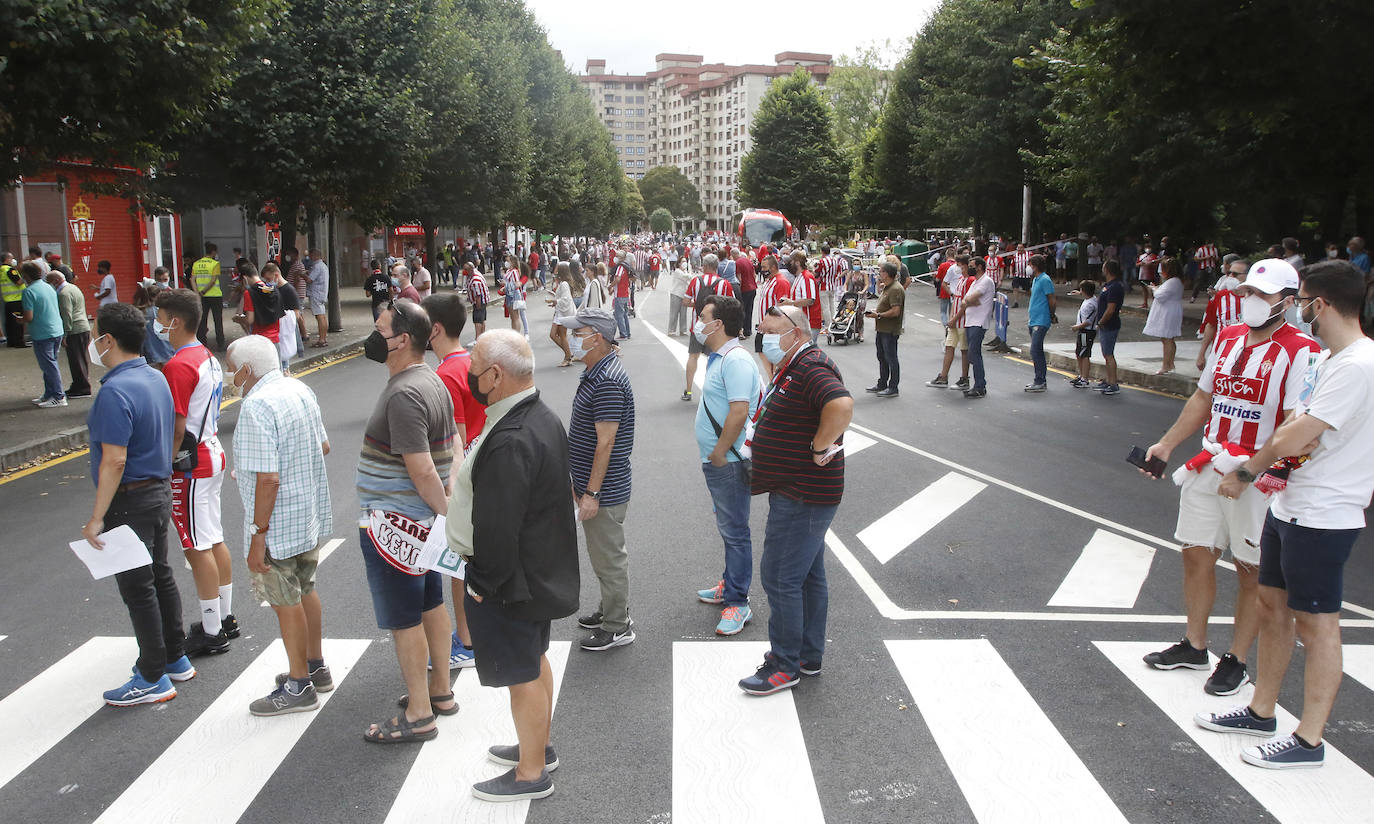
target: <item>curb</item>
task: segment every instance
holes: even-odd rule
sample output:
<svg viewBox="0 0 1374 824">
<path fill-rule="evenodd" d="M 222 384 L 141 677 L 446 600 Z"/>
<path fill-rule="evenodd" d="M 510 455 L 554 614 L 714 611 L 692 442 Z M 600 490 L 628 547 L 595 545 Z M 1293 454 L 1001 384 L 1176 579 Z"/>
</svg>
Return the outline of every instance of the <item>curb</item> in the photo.
<svg viewBox="0 0 1374 824">
<path fill-rule="evenodd" d="M 1160 375 L 1118 367 L 1118 382 L 1132 386 L 1144 388 L 1184 398 L 1191 396 L 1196 387 L 1196 380 L 1182 375 Z M 1078 364 L 1075 358 L 1060 353 L 1046 352 L 1046 361 L 1049 366 L 1077 374 Z M 1090 379 L 1105 380 L 1105 364 L 1093 362 L 1090 369 Z M 1027 346 L 1011 346 L 1012 351 L 1022 358 L 1028 359 L 1030 354 Z"/>
<path fill-rule="evenodd" d="M 89 432 L 85 425 L 10 447 L 0 448 L 0 475 L 7 474 L 30 464 L 42 462 L 89 446 Z M 338 346 L 334 346 L 293 362 L 292 370 L 301 371 L 327 363 L 355 353 L 363 348 L 363 340 L 357 340 Z"/>
</svg>

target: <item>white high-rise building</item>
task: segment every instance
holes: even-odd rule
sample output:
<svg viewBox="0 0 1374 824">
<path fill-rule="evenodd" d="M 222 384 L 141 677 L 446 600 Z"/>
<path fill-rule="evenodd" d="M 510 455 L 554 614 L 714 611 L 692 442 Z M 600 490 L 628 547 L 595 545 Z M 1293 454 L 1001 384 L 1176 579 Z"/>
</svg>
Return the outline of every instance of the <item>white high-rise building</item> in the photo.
<svg viewBox="0 0 1374 824">
<path fill-rule="evenodd" d="M 595 110 L 610 130 L 623 170 L 636 180 L 654 166 L 671 165 L 683 172 L 699 189 L 706 214 L 705 228 L 728 231 L 741 206 L 735 195 L 741 159 L 751 146 L 750 128 L 758 106 L 774 77 L 789 75 L 798 65 L 807 69 L 818 84 L 824 85 L 831 70 L 831 55 L 794 52 L 775 54 L 775 65 L 750 64 L 746 65 L 704 64 L 702 55 L 657 54 L 655 70 L 643 75 L 607 74 L 605 60 L 588 60 L 581 80 L 591 96 Z M 773 204 L 743 204 L 753 207 L 769 207 Z"/>
</svg>

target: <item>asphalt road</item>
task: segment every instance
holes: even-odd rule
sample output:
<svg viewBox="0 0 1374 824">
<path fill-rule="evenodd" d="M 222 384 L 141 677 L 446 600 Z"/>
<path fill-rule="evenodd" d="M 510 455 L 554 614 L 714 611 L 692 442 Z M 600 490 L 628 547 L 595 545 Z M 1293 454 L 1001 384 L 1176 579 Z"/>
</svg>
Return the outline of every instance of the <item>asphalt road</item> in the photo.
<svg viewBox="0 0 1374 824">
<path fill-rule="evenodd" d="M 921 385 L 938 370 L 938 327 L 915 314 L 939 316 L 933 301 L 916 294 L 900 351 L 905 374 L 899 399 L 881 400 L 861 392 L 877 371 L 871 345 L 830 348 L 856 398 L 846 489 L 826 561 L 831 594 L 825 672 L 785 695 L 749 700 L 733 686 L 761 660 L 768 608 L 756 575 L 753 622 L 734 639 L 713 636 L 717 613 L 693 596 L 718 578 L 723 556 L 699 470 L 677 352 L 685 338 L 663 338 L 638 319 L 621 355 L 634 384 L 639 418 L 628 532 L 636 644 L 606 653 L 583 653 L 572 619 L 554 624 L 555 653 L 571 642 L 559 686 L 553 736 L 562 762 L 554 796 L 531 806 L 492 806 L 470 800 L 467 785 L 500 772 L 473 754 L 503 740 L 504 696 L 476 688 L 473 672 L 458 676 L 460 714 L 440 720 L 441 737 L 423 748 L 369 746 L 359 736 L 368 723 L 391 715 L 402 687 L 388 637 L 375 627 L 354 526 L 353 472 L 362 426 L 386 377 L 382 367 L 357 357 L 306 376 L 323 407 L 334 450 L 328 458 L 338 548 L 319 568 L 329 657 L 340 685 L 318 713 L 252 722 L 238 696 L 265 693 L 277 660 L 275 619 L 249 595 L 244 565 L 237 561 L 235 610 L 245 632 L 227 655 L 197 661 L 198 673 L 169 704 L 122 710 L 91 706 L 91 696 L 122 681 L 131 658 L 118 644 L 132 632 L 112 581 L 92 581 L 65 546 L 88 516 L 92 493 L 87 458 L 72 459 L 4 484 L 0 638 L 0 810 L 5 821 L 373 821 L 690 822 L 709 820 L 871 822 L 1058 821 L 1215 822 L 1368 820 L 1374 762 L 1374 570 L 1364 536 L 1346 573 L 1347 673 L 1326 740 L 1344 755 L 1317 772 L 1273 774 L 1240 764 L 1233 743 L 1191 728 L 1191 712 L 1244 699 L 1211 699 L 1200 691 L 1204 673 L 1148 671 L 1138 656 L 1181 635 L 1180 562 L 1170 540 L 1178 501 L 1172 484 L 1146 481 L 1122 460 L 1132 444 L 1151 444 L 1182 406 L 1179 399 L 1128 389 L 1115 398 L 1075 390 L 1053 375 L 1049 393 L 1027 396 L 1028 364 L 989 357 L 989 396 L 977 402 Z M 561 369 L 546 334 L 548 311 L 532 299 L 538 385 L 550 406 L 567 416 L 579 369 Z M 241 506 L 229 483 L 222 508 L 230 546 L 241 559 Z M 1283 689 L 1282 706 L 1301 712 L 1300 649 Z M 661 330 L 667 295 L 649 294 L 641 312 Z M 1230 614 L 1234 577 L 1219 572 L 1219 613 Z M 582 606 L 596 606 L 596 579 L 583 562 Z M 761 547 L 766 501 L 754 499 L 755 546 Z M 1224 652 L 1231 626 L 1216 622 L 1211 650 Z M 1090 545 L 1133 560 L 1103 567 Z M 230 406 L 222 422 L 230 447 L 236 411 Z M 183 594 L 192 595 L 191 575 L 177 563 Z"/>
</svg>

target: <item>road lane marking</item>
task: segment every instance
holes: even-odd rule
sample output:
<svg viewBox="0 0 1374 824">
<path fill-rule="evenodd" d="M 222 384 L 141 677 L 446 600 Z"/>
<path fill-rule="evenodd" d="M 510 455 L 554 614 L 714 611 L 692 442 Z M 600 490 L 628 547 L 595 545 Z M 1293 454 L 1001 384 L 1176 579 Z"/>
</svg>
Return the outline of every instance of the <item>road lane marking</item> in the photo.
<svg viewBox="0 0 1374 824">
<path fill-rule="evenodd" d="M 141 820 L 155 810 L 165 820 L 193 820 L 200 824 L 235 824 L 330 700 L 371 642 L 364 639 L 325 639 L 323 649 L 337 688 L 319 696 L 320 709 L 278 717 L 255 717 L 248 712 L 249 703 L 272 690 L 275 675 L 287 668 L 286 653 L 280 640 L 273 641 L 214 702 L 102 813 L 96 824 L 113 824 Z"/>
<path fill-rule="evenodd" d="M 886 646 L 976 819 L 980 822 L 1076 820 L 1098 822 L 1127 822 L 1125 817 L 987 639 L 966 640 L 887 640 Z"/>
<path fill-rule="evenodd" d="M 1133 608 L 1150 570 L 1156 548 L 1098 528 L 1049 602 L 1048 606 L 1061 607 Z"/>
<path fill-rule="evenodd" d="M 1290 772 L 1257 768 L 1240 760 L 1241 749 L 1263 742 L 1259 737 L 1215 733 L 1198 727 L 1193 719 L 1194 713 L 1225 710 L 1247 701 L 1254 690 L 1248 686 L 1234 696 L 1210 696 L 1201 689 L 1210 673 L 1189 670 L 1159 671 L 1145 665 L 1140 657 L 1171 643 L 1094 641 L 1095 645 L 1135 686 L 1278 821 L 1299 823 L 1368 820 L 1374 789 L 1374 779 L 1326 741 L 1325 765 L 1319 769 L 1302 771 L 1300 776 Z M 1296 727 L 1297 720 L 1281 706 L 1276 708 L 1278 734 L 1286 734 Z"/>
<path fill-rule="evenodd" d="M 856 432 L 851 429 L 846 431 L 843 439 L 844 443 L 844 453 L 846 457 L 852 457 L 856 454 L 878 443 L 873 439 Z"/>
<path fill-rule="evenodd" d="M 0 787 L 4 786 L 103 707 L 102 689 L 115 687 L 128 679 L 131 667 L 138 655 L 137 643 L 132 637 L 97 637 L 92 638 L 0 701 L 0 728 L 24 733 L 8 736 L 4 747 L 0 747 Z"/>
<path fill-rule="evenodd" d="M 1346 674 L 1363 684 L 1367 688 L 1374 691 L 1374 645 L 1354 645 L 1348 644 L 1342 646 L 1343 667 Z"/>
<path fill-rule="evenodd" d="M 321 547 L 319 556 L 317 562 L 317 566 L 325 561 L 345 540 L 341 538 L 336 538 L 328 541 Z M 260 605 L 263 607 L 271 606 L 267 601 L 262 601 Z"/>
<path fill-rule="evenodd" d="M 474 671 L 461 671 L 454 685 L 455 699 L 461 708 L 454 722 L 440 721 L 440 736 L 423 745 L 387 815 L 386 822 L 393 824 L 436 821 L 503 822 L 518 824 L 526 819 L 530 801 L 521 801 L 498 805 L 476 799 L 471 792 L 471 783 L 500 775 L 510 768 L 488 762 L 487 750 L 491 745 L 516 743 L 516 737 L 510 710 L 508 690 L 481 686 Z M 547 654 L 553 674 L 555 708 L 571 642 L 552 642 Z M 553 737 L 556 748 L 558 727 L 555 723 Z"/>
<path fill-rule="evenodd" d="M 951 471 L 859 532 L 857 536 L 881 563 L 885 564 L 984 490 L 987 485 L 956 472 Z"/>
<path fill-rule="evenodd" d="M 721 821 L 786 821 L 801 824 L 824 821 L 805 742 L 791 692 L 760 698 L 744 694 L 735 683 L 762 663 L 768 642 L 673 642 L 673 687 L 672 814 L 673 824 L 715 824 Z"/>
</svg>

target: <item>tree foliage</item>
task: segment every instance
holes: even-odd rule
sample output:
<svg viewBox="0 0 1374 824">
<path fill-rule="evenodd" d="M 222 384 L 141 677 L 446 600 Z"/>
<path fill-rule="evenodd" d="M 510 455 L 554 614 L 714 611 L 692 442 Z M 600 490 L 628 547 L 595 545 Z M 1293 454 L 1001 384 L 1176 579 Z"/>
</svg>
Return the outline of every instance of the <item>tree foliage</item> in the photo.
<svg viewBox="0 0 1374 824">
<path fill-rule="evenodd" d="M 832 67 L 826 82 L 825 92 L 831 103 L 835 114 L 836 137 L 841 151 L 851 159 L 855 157 L 882 112 L 890 85 L 891 66 L 900 56 L 891 40 L 883 40 L 856 48 L 853 54 L 841 55 Z"/>
<path fill-rule="evenodd" d="M 848 183 L 848 171 L 836 141 L 831 107 L 804 68 L 800 67 L 788 77 L 776 79 L 762 100 L 751 128 L 752 148 L 742 159 L 739 180 L 739 201 L 749 207 L 781 209 L 797 227 L 830 221 L 840 213 Z"/>
<path fill-rule="evenodd" d="M 0 142 L 0 187 L 63 157 L 145 170 L 164 160 L 174 139 L 200 120 L 215 94 L 227 84 L 236 52 L 244 42 L 265 36 L 267 19 L 278 10 L 274 0 L 91 0 L 79 3 L 66 0 L 6 0 L 0 7 Z"/>
<path fill-rule="evenodd" d="M 651 231 L 658 233 L 666 233 L 672 230 L 673 222 L 673 215 L 665 207 L 658 207 L 653 210 L 649 217 L 649 224 Z"/>
<path fill-rule="evenodd" d="M 675 166 L 659 166 L 647 171 L 637 183 L 646 209 L 652 212 L 662 207 L 671 214 L 682 218 L 701 219 L 705 217 L 705 212 L 702 207 L 699 191 L 689 178 Z"/>
</svg>

